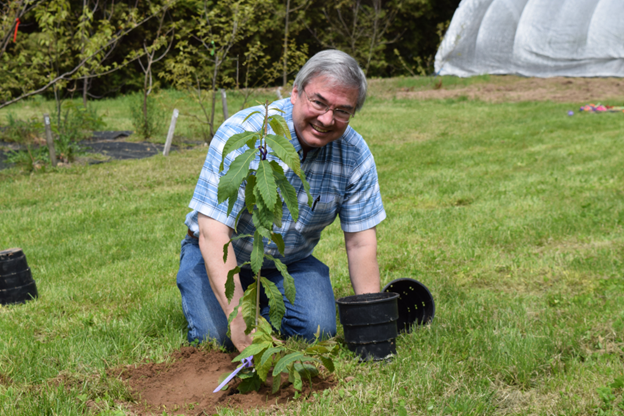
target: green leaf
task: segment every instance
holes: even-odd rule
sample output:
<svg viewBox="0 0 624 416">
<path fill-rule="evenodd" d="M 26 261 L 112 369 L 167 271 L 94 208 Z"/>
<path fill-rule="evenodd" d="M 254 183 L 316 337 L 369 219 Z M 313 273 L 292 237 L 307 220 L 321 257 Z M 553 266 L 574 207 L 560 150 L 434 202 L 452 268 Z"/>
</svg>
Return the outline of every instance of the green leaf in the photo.
<svg viewBox="0 0 624 416">
<path fill-rule="evenodd" d="M 299 156 L 293 145 L 284 137 L 282 136 L 267 134 L 265 139 L 273 154 L 286 164 L 293 172 L 299 176 L 302 174 Z"/>
<path fill-rule="evenodd" d="M 272 210 L 266 208 L 265 204 L 261 197 L 258 195 L 256 202 L 257 209 L 253 211 L 253 216 L 254 226 L 258 227 L 260 225 L 267 229 L 272 230 L 273 228 L 273 215 Z M 256 192 L 258 192 L 258 188 L 256 186 Z"/>
<path fill-rule="evenodd" d="M 276 135 L 285 136 L 289 141 L 292 140 L 291 133 L 290 135 L 290 130 L 287 123 L 283 117 L 279 115 L 274 115 L 269 118 L 269 123 L 271 127 L 276 134 Z"/>
<path fill-rule="evenodd" d="M 261 112 L 259 111 L 254 111 L 247 116 L 246 117 L 243 121 L 243 123 L 247 121 L 250 117 L 256 114 L 261 114 Z"/>
<path fill-rule="evenodd" d="M 249 335 L 255 325 L 256 306 L 257 288 L 257 282 L 253 282 L 255 283 L 250 284 L 244 294 L 239 303 L 241 310 L 246 326 L 245 334 Z"/>
<path fill-rule="evenodd" d="M 228 254 L 228 247 L 230 243 L 234 241 L 239 239 L 248 237 L 252 237 L 252 235 L 250 234 L 242 234 L 232 238 L 224 245 L 223 250 L 223 258 L 224 264 L 227 260 Z"/>
<path fill-rule="evenodd" d="M 260 225 L 261 226 L 256 226 L 256 229 L 261 236 L 266 238 L 269 240 L 271 240 L 271 232 L 267 229 Z"/>
<path fill-rule="evenodd" d="M 294 304 L 296 296 L 296 290 L 294 282 L 294 278 L 289 274 L 287 270 L 287 266 L 285 265 L 279 260 L 270 255 L 266 254 L 265 256 L 274 262 L 275 265 L 282 275 L 284 279 L 283 281 L 285 293 L 284 294 L 291 304 Z"/>
<path fill-rule="evenodd" d="M 288 365 L 296 361 L 319 361 L 317 358 L 305 356 L 302 352 L 298 351 L 287 355 L 282 358 L 278 362 L 274 367 L 272 375 L 275 376 L 280 373 L 286 371 Z"/>
<path fill-rule="evenodd" d="M 271 358 L 274 354 L 279 353 L 285 350 L 284 347 L 279 346 L 281 347 L 272 347 L 266 350 L 263 355 L 260 364 L 263 365 Z"/>
<path fill-rule="evenodd" d="M 275 284 L 264 277 L 261 277 L 261 282 L 269 302 L 269 318 L 273 327 L 280 331 L 282 320 L 286 310 L 281 292 L 279 290 Z"/>
<path fill-rule="evenodd" d="M 272 169 L 268 160 L 261 160 L 258 166 L 258 169 L 256 173 L 256 187 L 257 187 L 266 207 L 272 211 L 272 209 L 276 202 L 276 194 L 277 186 L 274 178 Z"/>
<path fill-rule="evenodd" d="M 327 357 L 322 356 L 320 357 L 319 357 L 324 366 L 329 372 L 333 372 L 335 371 L 335 367 L 332 359 Z"/>
<path fill-rule="evenodd" d="M 227 155 L 233 151 L 238 149 L 255 137 L 254 143 L 251 144 L 250 149 L 254 149 L 254 153 L 256 150 L 254 144 L 260 137 L 257 132 L 246 131 L 241 133 L 233 135 L 229 138 L 224 146 L 222 153 L 222 159 L 219 170 L 221 172 L 224 168 L 224 161 Z"/>
<path fill-rule="evenodd" d="M 256 177 L 250 173 L 247 178 L 247 182 L 245 190 L 245 202 L 247 209 L 250 214 L 253 213 L 253 210 L 256 200 L 254 193 L 254 189 L 256 184 Z"/>
<path fill-rule="evenodd" d="M 222 203 L 227 199 L 232 198 L 237 199 L 238 194 L 238 190 L 244 179 L 247 177 L 249 169 L 249 165 L 256 157 L 255 149 L 250 149 L 236 158 L 230 166 L 227 173 L 220 178 L 218 186 L 218 203 Z M 231 211 L 229 206 L 227 215 L 229 216 Z"/>
<path fill-rule="evenodd" d="M 274 223 L 276 227 L 280 228 L 282 227 L 283 205 L 281 200 L 277 194 L 276 196 L 276 204 L 274 205 L 273 212 L 273 217 Z"/>
<path fill-rule="evenodd" d="M 281 385 L 281 375 L 278 374 L 277 376 L 273 376 L 272 390 L 272 394 L 274 394 L 280 389 Z"/>
<path fill-rule="evenodd" d="M 227 279 L 225 285 L 225 293 L 229 303 L 230 302 L 231 302 L 234 294 L 235 286 L 234 279 L 234 275 L 240 272 L 240 268 L 241 267 L 237 266 L 236 267 L 229 271 L 227 277 Z"/>
<path fill-rule="evenodd" d="M 275 161 L 271 161 L 270 163 L 275 179 L 276 184 L 280 189 L 282 198 L 283 198 L 291 215 L 295 221 L 297 221 L 299 212 L 299 207 L 296 190 L 287 179 L 281 166 Z"/>
<path fill-rule="evenodd" d="M 231 240 L 230 239 L 223 247 L 223 262 L 225 263 L 227 262 L 228 254 L 229 250 L 228 249 L 231 242 Z"/>
<path fill-rule="evenodd" d="M 251 254 L 251 267 L 254 274 L 258 274 L 262 266 L 264 259 L 264 244 L 261 236 L 257 230 L 256 230 L 254 234 L 253 246 Z"/>
<path fill-rule="evenodd" d="M 262 386 L 262 381 L 256 371 L 252 377 L 244 379 L 238 386 L 239 392 L 243 394 L 247 393 L 251 391 L 258 391 Z"/>
<path fill-rule="evenodd" d="M 319 371 L 314 365 L 306 363 L 300 363 L 296 362 L 294 365 L 295 370 L 303 377 L 305 377 L 311 384 L 312 382 L 312 378 L 318 376 L 319 372 Z"/>
<path fill-rule="evenodd" d="M 281 255 L 284 256 L 285 244 L 282 235 L 278 233 L 271 233 L 271 239 L 276 245 Z"/>
<path fill-rule="evenodd" d="M 255 362 L 254 367 L 260 378 L 263 382 L 266 380 L 271 369 L 273 364 L 274 359 L 269 359 L 263 364 L 262 364 Z M 265 352 L 262 356 L 264 359 L 264 356 L 268 354 Z M 270 354 L 268 358 L 271 358 Z M 255 360 L 255 355 L 254 357 L 254 362 Z"/>
<path fill-rule="evenodd" d="M 315 344 L 309 346 L 305 349 L 305 353 L 308 354 L 312 354 L 316 355 L 325 354 L 329 353 L 329 351 L 326 347 L 319 345 Z"/>
<path fill-rule="evenodd" d="M 231 362 L 239 362 L 245 358 L 259 354 L 263 351 L 271 347 L 273 343 L 269 342 L 261 342 L 263 343 L 255 344 L 253 343 L 247 347 L 237 356 Z"/>
<path fill-rule="evenodd" d="M 292 375 L 292 380 L 293 386 L 297 391 L 301 391 L 302 387 L 302 380 L 301 375 L 294 366 L 291 366 L 290 370 L 289 371 L 290 375 Z"/>
</svg>

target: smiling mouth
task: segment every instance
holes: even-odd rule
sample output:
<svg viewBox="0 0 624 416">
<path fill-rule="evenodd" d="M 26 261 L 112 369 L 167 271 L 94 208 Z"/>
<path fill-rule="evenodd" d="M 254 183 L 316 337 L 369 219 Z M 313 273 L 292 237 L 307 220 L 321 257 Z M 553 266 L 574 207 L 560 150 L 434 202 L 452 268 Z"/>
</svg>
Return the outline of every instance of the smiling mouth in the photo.
<svg viewBox="0 0 624 416">
<path fill-rule="evenodd" d="M 312 128 L 316 131 L 317 131 L 321 133 L 327 133 L 331 130 L 324 130 L 312 124 L 310 124 Z"/>
</svg>

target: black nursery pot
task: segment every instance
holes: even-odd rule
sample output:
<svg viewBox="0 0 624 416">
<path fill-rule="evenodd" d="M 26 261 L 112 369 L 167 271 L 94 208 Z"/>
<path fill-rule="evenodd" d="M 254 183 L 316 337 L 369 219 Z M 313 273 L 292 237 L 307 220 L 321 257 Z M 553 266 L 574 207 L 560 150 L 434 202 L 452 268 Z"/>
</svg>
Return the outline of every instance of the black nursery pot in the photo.
<svg viewBox="0 0 624 416">
<path fill-rule="evenodd" d="M 340 321 L 344 329 L 345 340 L 349 349 L 355 352 L 365 361 L 386 359 L 396 354 L 397 321 L 399 317 L 397 301 L 399 295 L 395 293 L 372 293 L 345 297 L 337 300 Z"/>
<path fill-rule="evenodd" d="M 28 300 L 38 297 L 36 284 L 32 277 L 31 271 L 27 264 L 26 258 L 22 250 L 18 248 L 13 248 L 4 251 L 0 251 L 0 305 L 4 305 L 20 303 L 24 303 Z"/>
</svg>

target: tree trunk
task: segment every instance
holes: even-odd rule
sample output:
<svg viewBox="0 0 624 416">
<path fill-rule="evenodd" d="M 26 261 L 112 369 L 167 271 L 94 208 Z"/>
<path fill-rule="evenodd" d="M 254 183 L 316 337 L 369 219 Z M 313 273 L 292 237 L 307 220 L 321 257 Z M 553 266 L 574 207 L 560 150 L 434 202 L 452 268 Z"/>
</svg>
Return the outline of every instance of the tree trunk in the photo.
<svg viewBox="0 0 624 416">
<path fill-rule="evenodd" d="M 286 88 L 287 83 L 288 69 L 288 62 L 287 58 L 288 50 L 288 44 L 289 24 L 290 4 L 290 0 L 287 0 L 286 5 L 285 19 L 284 42 L 284 48 L 283 71 L 283 88 Z"/>
</svg>

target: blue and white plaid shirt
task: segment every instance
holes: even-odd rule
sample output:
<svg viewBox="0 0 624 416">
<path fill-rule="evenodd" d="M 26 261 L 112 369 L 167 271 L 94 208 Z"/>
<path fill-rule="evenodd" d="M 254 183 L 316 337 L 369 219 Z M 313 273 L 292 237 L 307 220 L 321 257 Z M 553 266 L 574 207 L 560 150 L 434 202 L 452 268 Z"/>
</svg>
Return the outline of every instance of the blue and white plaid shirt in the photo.
<svg viewBox="0 0 624 416">
<path fill-rule="evenodd" d="M 275 232 L 282 234 L 285 244 L 285 257 L 280 255 L 275 244 L 264 239 L 265 252 L 289 264 L 311 255 L 320 238 L 322 230 L 329 225 L 339 216 L 343 232 L 356 232 L 370 229 L 387 217 L 381 199 L 376 168 L 372 154 L 362 137 L 349 126 L 341 138 L 321 148 L 310 150 L 301 166 L 310 185 L 310 192 L 314 200 L 313 209 L 307 203 L 307 197 L 300 179 L 282 163 L 287 178 L 297 191 L 300 206 L 299 219 L 295 222 L 284 204 L 281 228 L 274 227 Z M 245 209 L 238 222 L 236 234 L 255 234 L 251 216 L 244 207 L 244 186 L 239 189 L 238 199 L 231 214 L 227 216 L 227 201 L 217 204 L 217 192 L 219 179 L 228 170 L 231 163 L 237 156 L 247 150 L 247 146 L 228 155 L 224 161 L 225 170 L 219 173 L 223 148 L 228 138 L 244 131 L 258 131 L 262 126 L 263 114 L 257 114 L 242 122 L 253 111 L 263 111 L 263 107 L 259 106 L 238 112 L 221 125 L 212 141 L 189 207 L 194 210 L 187 215 L 185 223 L 197 237 L 199 232 L 197 217 L 199 212 L 233 228 L 236 217 L 241 209 Z M 279 108 L 289 127 L 292 138 L 291 143 L 302 158 L 303 151 L 295 133 L 292 117 L 292 106 L 290 98 L 273 102 L 270 108 Z M 252 249 L 252 238 L 243 238 L 232 242 L 239 265 L 249 260 Z M 263 267 L 275 268 L 271 261 L 266 260 Z M 259 158 L 250 167 L 257 168 Z"/>
</svg>

